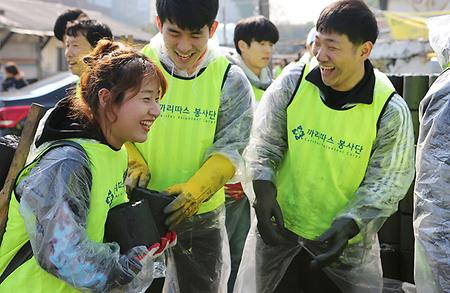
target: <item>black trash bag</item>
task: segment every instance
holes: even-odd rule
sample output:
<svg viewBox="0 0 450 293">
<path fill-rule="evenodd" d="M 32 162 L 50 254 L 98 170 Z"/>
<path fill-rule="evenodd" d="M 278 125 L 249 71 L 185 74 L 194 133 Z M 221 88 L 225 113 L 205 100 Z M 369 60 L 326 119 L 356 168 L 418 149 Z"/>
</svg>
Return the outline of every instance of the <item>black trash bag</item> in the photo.
<svg viewBox="0 0 450 293">
<path fill-rule="evenodd" d="M 130 201 L 138 201 L 144 199 L 146 199 L 148 203 L 156 225 L 161 237 L 163 237 L 169 230 L 165 222 L 167 215 L 163 211 L 164 208 L 176 198 L 173 196 L 169 196 L 165 193 L 138 187 L 133 190 L 130 197 Z"/>
<path fill-rule="evenodd" d="M 0 189 L 2 189 L 4 185 L 10 166 L 16 149 L 18 145 L 20 137 L 13 135 L 7 135 L 0 138 Z"/>
<path fill-rule="evenodd" d="M 121 204 L 109 210 L 105 228 L 105 242 L 116 242 L 119 244 L 121 254 L 124 254 L 132 248 L 138 246 L 143 245 L 147 247 L 160 242 L 160 236 L 152 217 L 148 202 L 144 199 L 136 202 L 129 202 Z"/>
</svg>

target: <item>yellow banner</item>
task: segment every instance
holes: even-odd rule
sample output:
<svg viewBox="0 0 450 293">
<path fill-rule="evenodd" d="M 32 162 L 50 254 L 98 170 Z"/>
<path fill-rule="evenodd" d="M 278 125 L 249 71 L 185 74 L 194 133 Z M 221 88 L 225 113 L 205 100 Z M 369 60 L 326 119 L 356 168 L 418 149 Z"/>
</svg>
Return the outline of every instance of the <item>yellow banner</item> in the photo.
<svg viewBox="0 0 450 293">
<path fill-rule="evenodd" d="M 391 33 L 392 38 L 396 40 L 428 39 L 427 17 L 442 15 L 446 14 L 450 14 L 450 11 L 425 12 L 415 13 L 404 13 L 383 11 L 384 14 L 390 27 Z"/>
</svg>

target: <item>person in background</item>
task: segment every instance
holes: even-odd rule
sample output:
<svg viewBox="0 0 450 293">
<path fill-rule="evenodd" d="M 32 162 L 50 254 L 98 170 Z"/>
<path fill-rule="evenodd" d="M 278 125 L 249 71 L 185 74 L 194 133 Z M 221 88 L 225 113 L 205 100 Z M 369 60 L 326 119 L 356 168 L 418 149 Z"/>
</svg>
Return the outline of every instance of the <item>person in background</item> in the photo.
<svg viewBox="0 0 450 293">
<path fill-rule="evenodd" d="M 24 78 L 22 73 L 14 62 L 7 62 L 4 67 L 5 78 L 2 83 L 2 90 L 5 91 L 9 91 L 22 88 L 26 86 L 28 84 L 27 83 Z"/>
<path fill-rule="evenodd" d="M 164 288 L 170 292 L 220 292 L 227 289 L 229 257 L 223 254 L 229 251 L 225 223 L 224 195 L 223 185 L 233 177 L 238 166 L 243 164 L 241 153 L 247 144 L 252 118 L 252 103 L 253 95 L 250 83 L 241 69 L 235 65 L 231 65 L 215 42 L 211 42 L 217 27 L 218 0 L 156 0 L 157 15 L 156 22 L 160 33 L 142 51 L 160 67 L 169 82 L 169 89 L 161 106 L 161 116 L 155 124 L 146 142 L 127 146 L 130 154 L 129 176 L 130 182 L 160 191 L 164 190 L 176 199 L 165 208 L 168 226 L 175 228 L 178 234 L 178 243 L 169 259 Z"/>
<path fill-rule="evenodd" d="M 166 90 L 167 84 L 162 72 L 143 55 L 118 43 L 104 40 L 84 59 L 87 67 L 80 81 L 81 94 L 63 99 L 57 105 L 47 120 L 32 161 L 20 174 L 10 203 L 7 226 L 0 248 L 1 292 L 77 292 L 84 289 L 102 293 L 115 288 L 124 291 L 139 292 L 149 286 L 152 280 L 153 260 L 176 242 L 176 233 L 168 232 L 159 242 L 149 246 L 135 246 L 124 254 L 120 253 L 118 243 L 103 243 L 106 218 L 110 209 L 128 200 L 125 191 L 124 180 L 127 168 L 127 154 L 123 144 L 127 141 L 145 141 L 151 126 L 160 113 L 159 102 Z"/>
<path fill-rule="evenodd" d="M 316 30 L 314 26 L 309 32 L 306 39 L 305 46 L 305 51 L 304 53 L 299 60 L 299 62 L 305 63 L 305 64 L 310 62 L 312 60 L 316 61 L 314 55 L 313 51 L 312 51 L 316 33 Z M 313 63 L 316 64 L 316 63 L 317 62 Z"/>
<path fill-rule="evenodd" d="M 82 59 L 90 53 L 100 40 L 105 39 L 113 40 L 113 37 L 110 28 L 106 25 L 92 19 L 87 19 L 84 13 L 73 12 L 74 14 L 63 15 L 58 18 L 55 24 L 55 36 L 60 37 L 64 41 L 65 53 L 66 59 L 70 70 L 74 75 L 81 76 L 86 66 Z M 45 114 L 39 123 L 35 135 L 34 142 L 31 147 L 31 150 L 35 149 L 36 145 L 36 141 L 41 135 L 45 122 L 54 108 L 50 108 Z M 79 79 L 74 87 L 75 95 L 80 95 Z M 71 17 L 75 17 L 77 14 L 79 18 L 73 21 L 69 22 L 68 21 Z M 63 35 L 60 34 L 61 30 L 65 25 L 65 31 Z"/>
<path fill-rule="evenodd" d="M 84 56 L 88 55 L 91 51 L 101 39 L 107 39 L 112 40 L 113 38 L 112 32 L 108 26 L 93 19 L 79 19 L 67 24 L 65 36 L 65 56 L 70 70 L 74 75 L 81 76 L 84 68 L 84 64 L 82 60 Z"/>
<path fill-rule="evenodd" d="M 54 31 L 54 36 L 65 45 L 66 28 L 68 23 L 80 19 L 89 19 L 88 15 L 83 11 L 80 9 L 69 9 L 59 15 L 54 24 L 53 33 Z"/>
<path fill-rule="evenodd" d="M 227 55 L 228 60 L 242 69 L 252 86 L 255 97 L 254 104 L 258 104 L 265 90 L 272 83 L 272 75 L 269 66 L 275 45 L 279 39 L 279 33 L 275 25 L 269 20 L 263 16 L 256 16 L 241 20 L 236 25 L 234 32 L 234 43 L 237 54 L 231 54 Z M 237 274 L 246 237 L 250 227 L 250 206 L 249 201 L 243 190 L 242 184 L 239 182 L 224 185 L 226 198 L 226 221 L 227 233 L 230 247 L 231 263 L 231 271 L 228 283 L 228 292 L 232 292 Z"/>
<path fill-rule="evenodd" d="M 244 153 L 256 196 L 254 204 L 257 222 L 251 229 L 247 238 L 235 288 L 236 292 L 285 292 L 378 292 L 382 292 L 383 282 L 377 233 L 386 219 L 398 209 L 398 203 L 405 195 L 414 177 L 414 140 L 411 116 L 405 101 L 398 95 L 387 76 L 372 67 L 369 57 L 378 35 L 377 22 L 374 15 L 362 0 L 341 0 L 329 4 L 321 13 L 316 25 L 316 34 L 313 51 L 320 66 L 313 66 L 298 62 L 287 67 L 266 91 L 257 110 L 248 147 Z"/>
<path fill-rule="evenodd" d="M 255 96 L 257 102 L 259 102 L 265 89 L 272 83 L 272 75 L 269 66 L 274 49 L 274 45 L 279 41 L 279 32 L 275 25 L 268 19 L 263 16 L 256 16 L 241 20 L 236 25 L 234 32 L 234 42 L 235 48 L 238 54 L 229 54 L 227 57 L 231 63 L 239 66 L 244 72 L 252 85 Z"/>
<path fill-rule="evenodd" d="M 419 108 L 419 117 L 420 125 L 416 158 L 416 177 L 414 193 L 414 219 L 413 223 L 415 239 L 415 255 L 414 276 L 417 293 L 437 293 L 450 292 L 450 257 L 449 253 L 450 211 L 449 201 L 450 189 L 450 59 L 450 30 L 448 24 L 450 20 L 449 15 L 429 19 L 428 24 L 430 45 L 436 53 L 443 71 L 432 85 L 421 102 Z"/>
</svg>

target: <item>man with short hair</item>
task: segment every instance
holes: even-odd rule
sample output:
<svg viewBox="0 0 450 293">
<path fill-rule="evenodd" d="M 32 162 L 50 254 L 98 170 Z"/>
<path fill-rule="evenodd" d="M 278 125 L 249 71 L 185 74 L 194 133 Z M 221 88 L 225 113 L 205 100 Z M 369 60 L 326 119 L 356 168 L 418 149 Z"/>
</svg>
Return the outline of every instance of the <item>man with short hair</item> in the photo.
<svg viewBox="0 0 450 293">
<path fill-rule="evenodd" d="M 272 75 L 268 67 L 270 63 L 272 55 L 274 51 L 274 45 L 279 41 L 279 32 L 275 25 L 268 19 L 263 16 L 256 16 L 241 20 L 236 25 L 234 32 L 234 42 L 235 48 L 238 54 L 231 54 L 227 56 L 232 63 L 241 67 L 252 85 L 255 95 L 256 101 L 259 102 L 265 90 L 272 83 Z"/>
<path fill-rule="evenodd" d="M 223 254 L 228 251 L 224 215 L 224 184 L 233 177 L 237 166 L 242 164 L 241 152 L 247 144 L 252 120 L 252 110 L 251 106 L 253 95 L 250 84 L 239 67 L 231 64 L 220 52 L 219 47 L 210 41 L 217 27 L 218 0 L 156 0 L 157 15 L 156 22 L 160 33 L 143 49 L 143 53 L 152 59 L 163 71 L 170 87 L 161 102 L 161 115 L 154 124 L 145 143 L 126 145 L 129 152 L 129 182 L 134 185 L 144 183 L 148 188 L 165 192 L 177 198 L 164 209 L 167 214 L 166 224 L 177 231 L 178 243 L 173 249 L 173 257 L 169 258 L 165 287 L 170 292 L 218 292 L 226 288 L 228 259 Z M 143 178 L 148 176 L 148 171 L 141 168 L 142 163 L 148 165 L 151 175 L 148 186 Z"/>
<path fill-rule="evenodd" d="M 305 292 L 381 292 L 383 284 L 377 232 L 388 217 L 397 210 L 399 201 L 404 197 L 413 179 L 414 173 L 414 139 L 410 113 L 405 102 L 396 92 L 386 75 L 373 68 L 368 59 L 378 35 L 376 18 L 363 1 L 356 0 L 341 0 L 329 4 L 321 13 L 316 25 L 317 32 L 313 49 L 319 65 L 315 67 L 299 62 L 286 68 L 281 76 L 267 89 L 257 110 L 250 140 L 246 153 L 256 198 L 254 205 L 258 221 L 257 228 L 249 232 L 236 286 L 241 292 Z"/>
<path fill-rule="evenodd" d="M 53 30 L 54 34 L 55 37 L 64 44 L 64 40 L 66 32 L 66 28 L 68 23 L 74 21 L 78 19 L 89 19 L 88 15 L 83 11 L 81 9 L 75 8 L 77 9 L 69 9 L 59 15 L 55 22 Z"/>
<path fill-rule="evenodd" d="M 113 39 L 112 32 L 108 26 L 93 19 L 81 19 L 67 24 L 65 39 L 65 55 L 71 72 L 76 75 L 81 76 L 85 66 L 82 60 L 82 58 L 90 53 L 93 48 L 97 45 L 98 41 L 105 38 L 108 39 Z"/>
<path fill-rule="evenodd" d="M 63 14 L 59 16 L 55 24 L 54 31 L 57 38 L 64 42 L 65 52 L 65 56 L 71 73 L 80 77 L 85 67 L 82 58 L 90 53 L 93 48 L 97 45 L 98 41 L 104 38 L 113 39 L 112 33 L 108 26 L 97 21 L 84 17 L 86 16 L 82 11 L 74 21 L 69 21 L 79 13 L 79 10 L 72 11 L 68 10 L 67 14 Z M 40 137 L 46 120 L 54 108 L 48 110 L 40 121 L 35 134 L 34 143 L 32 144 L 30 154 L 35 148 L 35 143 Z M 75 88 L 76 93 L 79 94 L 79 81 L 77 81 Z M 64 26 L 64 34 L 61 35 L 61 30 Z"/>
<path fill-rule="evenodd" d="M 255 106 L 259 102 L 264 92 L 272 82 L 272 75 L 269 66 L 275 45 L 279 38 L 279 33 L 275 25 L 268 19 L 263 16 L 254 16 L 242 20 L 237 23 L 234 32 L 234 40 L 235 48 L 237 53 L 227 55 L 228 60 L 242 69 L 252 86 L 255 97 Z M 245 194 L 241 182 L 225 184 L 226 205 L 226 225 L 230 248 L 231 264 L 231 271 L 228 283 L 228 292 L 231 293 L 233 289 L 239 266 L 246 237 L 250 227 L 250 206 L 249 201 Z"/>
</svg>

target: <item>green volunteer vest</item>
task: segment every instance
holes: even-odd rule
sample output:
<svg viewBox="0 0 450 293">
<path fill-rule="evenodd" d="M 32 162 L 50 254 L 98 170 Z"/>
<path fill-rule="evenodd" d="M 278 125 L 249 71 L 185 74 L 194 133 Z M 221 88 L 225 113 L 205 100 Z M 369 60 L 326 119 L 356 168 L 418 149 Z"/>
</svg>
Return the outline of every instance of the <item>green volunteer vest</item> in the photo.
<svg viewBox="0 0 450 293">
<path fill-rule="evenodd" d="M 257 87 L 253 85 L 252 86 L 256 101 L 259 102 L 260 102 L 261 99 L 265 91 L 264 90 Z"/>
<path fill-rule="evenodd" d="M 326 106 L 322 101 L 317 87 L 304 78 L 311 69 L 307 64 L 299 88 L 287 110 L 287 123 L 288 149 L 276 177 L 276 183 L 278 192 L 277 199 L 282 210 L 286 228 L 307 239 L 313 240 L 329 228 L 334 219 L 355 196 L 354 194 L 360 185 L 365 175 L 371 152 L 372 146 L 376 138 L 377 128 L 377 121 L 384 106 L 395 90 L 386 76 L 375 69 L 376 80 L 372 105 L 358 104 L 351 109 L 343 110 L 334 110 Z"/>
<path fill-rule="evenodd" d="M 162 100 L 160 116 L 152 126 L 147 139 L 145 143 L 136 143 L 137 148 L 143 156 L 149 167 L 152 176 L 147 188 L 158 190 L 164 190 L 172 185 L 185 182 L 192 177 L 204 162 L 207 149 L 213 145 L 220 103 L 222 85 L 229 67 L 229 61 L 224 57 L 218 57 L 209 64 L 206 69 L 193 78 L 183 78 L 170 74 L 160 62 L 157 52 L 147 45 L 143 50 L 144 54 L 154 61 L 163 72 L 168 82 L 168 90 Z M 224 203 L 224 191 L 222 187 L 211 199 L 201 204 L 198 214 L 212 211 Z"/>
<path fill-rule="evenodd" d="M 106 145 L 93 140 L 72 139 L 84 149 L 89 159 L 92 176 L 92 186 L 86 226 L 87 235 L 91 240 L 99 243 L 103 242 L 105 224 L 109 209 L 128 201 L 124 184 L 124 177 L 127 167 L 127 153 L 124 147 L 116 152 Z M 79 292 L 77 289 L 47 272 L 39 266 L 34 257 L 32 257 L 13 272 L 8 277 L 0 286 L 0 292 L 40 292 L 44 293 L 51 292 Z M 19 213 L 19 204 L 13 192 L 10 203 L 6 230 L 0 248 L 0 272 L 1 274 L 17 252 L 29 239 L 23 219 Z M 19 181 L 29 173 L 39 160 L 39 158 L 23 169 L 19 177 Z"/>
</svg>

